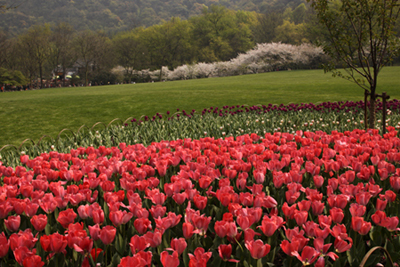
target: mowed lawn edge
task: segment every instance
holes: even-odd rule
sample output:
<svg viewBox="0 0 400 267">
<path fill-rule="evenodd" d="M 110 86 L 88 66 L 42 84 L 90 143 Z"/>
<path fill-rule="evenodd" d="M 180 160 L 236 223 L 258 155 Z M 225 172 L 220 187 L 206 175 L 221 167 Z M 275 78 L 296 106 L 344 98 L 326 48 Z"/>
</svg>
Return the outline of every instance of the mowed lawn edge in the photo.
<svg viewBox="0 0 400 267">
<path fill-rule="evenodd" d="M 112 119 L 119 118 L 124 120 L 130 117 L 138 118 L 143 115 L 152 116 L 156 113 L 176 112 L 177 108 L 190 112 L 193 108 L 198 112 L 205 108 L 247 104 L 252 105 L 260 104 L 317 103 L 329 101 L 358 101 L 363 99 L 363 90 L 355 84 L 340 78 L 333 78 L 330 73 L 324 74 L 323 70 L 299 70 L 295 71 L 282 71 L 259 74 L 235 76 L 231 77 L 148 83 L 142 84 L 46 89 L 18 92 L 0 93 L 0 147 L 7 144 L 19 145 L 23 140 L 29 138 L 37 142 L 41 136 L 48 135 L 55 138 L 62 129 L 67 128 L 76 131 L 84 124 L 90 127 L 97 122 L 109 123 Z M 386 92 L 393 99 L 400 99 L 400 67 L 385 67 L 379 75 L 377 93 Z"/>
</svg>

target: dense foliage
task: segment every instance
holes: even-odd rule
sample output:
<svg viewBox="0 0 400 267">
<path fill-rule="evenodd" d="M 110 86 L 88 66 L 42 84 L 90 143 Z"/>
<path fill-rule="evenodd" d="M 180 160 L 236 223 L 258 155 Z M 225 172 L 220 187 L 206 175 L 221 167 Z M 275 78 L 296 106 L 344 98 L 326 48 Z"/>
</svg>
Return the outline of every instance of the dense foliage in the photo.
<svg viewBox="0 0 400 267">
<path fill-rule="evenodd" d="M 182 19 L 189 19 L 190 17 L 200 15 L 204 6 L 221 5 L 233 10 L 237 10 L 254 11 L 260 13 L 282 11 L 288 7 L 295 8 L 300 4 L 304 2 L 303 0 L 286 0 L 282 1 L 268 0 L 255 0 L 247 1 L 237 0 L 231 1 L 207 0 L 203 1 L 189 0 L 172 0 L 164 1 L 160 0 L 142 1 L 117 0 L 109 1 L 92 1 L 88 0 L 66 1 L 36 0 L 31 0 L 22 2 L 17 9 L 11 10 L 1 16 L 0 27 L 4 30 L 17 33 L 21 33 L 23 29 L 26 29 L 35 24 L 49 23 L 54 24 L 61 22 L 66 22 L 72 25 L 78 30 L 104 30 L 108 32 L 125 31 L 141 26 L 151 26 L 159 23 L 163 20 L 168 20 L 172 17 L 178 17 Z M 5 2 L 18 3 L 22 1 L 12 0 Z M 5 1 L 1 0 L 0 4 Z"/>
</svg>

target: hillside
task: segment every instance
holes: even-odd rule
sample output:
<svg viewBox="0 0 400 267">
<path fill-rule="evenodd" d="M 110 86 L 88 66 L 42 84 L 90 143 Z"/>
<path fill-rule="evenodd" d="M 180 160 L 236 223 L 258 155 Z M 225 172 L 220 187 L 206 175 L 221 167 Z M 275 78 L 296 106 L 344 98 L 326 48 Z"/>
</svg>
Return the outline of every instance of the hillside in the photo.
<svg viewBox="0 0 400 267">
<path fill-rule="evenodd" d="M 182 19 L 187 19 L 192 16 L 200 14 L 204 6 L 217 5 L 222 5 L 230 9 L 237 10 L 255 11 L 259 13 L 270 13 L 278 10 L 282 11 L 288 7 L 294 8 L 306 0 L 190 0 L 105 0 L 70 0 L 66 1 L 56 0 L 11 0 L 7 1 L 1 1 L 10 4 L 19 4 L 18 8 L 9 11 L 1 15 L 0 24 L 0 29 L 16 35 L 35 24 L 49 23 L 56 24 L 59 22 L 67 22 L 72 25 L 77 30 L 91 29 L 92 30 L 103 30 L 109 33 L 117 31 L 128 30 L 140 26 L 149 26 L 160 23 L 163 20 L 168 20 L 172 17 L 179 17 Z"/>
</svg>

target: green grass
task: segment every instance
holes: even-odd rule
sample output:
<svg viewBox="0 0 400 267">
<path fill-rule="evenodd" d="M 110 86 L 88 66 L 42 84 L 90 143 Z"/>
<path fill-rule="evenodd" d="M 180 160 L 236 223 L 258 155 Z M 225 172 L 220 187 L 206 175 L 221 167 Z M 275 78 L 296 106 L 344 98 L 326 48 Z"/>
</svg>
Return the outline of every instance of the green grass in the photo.
<svg viewBox="0 0 400 267">
<path fill-rule="evenodd" d="M 164 114 L 168 111 L 175 112 L 177 108 L 189 111 L 193 109 L 200 112 L 204 107 L 245 104 L 249 105 L 275 103 L 301 103 L 350 100 L 357 101 L 363 99 L 363 90 L 354 84 L 339 78 L 334 78 L 329 74 L 324 74 L 322 70 L 308 70 L 306 71 L 285 71 L 251 75 L 158 83 L 88 87 L 48 89 L 0 94 L 0 147 L 6 144 L 18 145 L 24 140 L 31 137 L 36 143 L 42 135 L 49 135 L 55 138 L 60 131 L 66 127 L 76 132 L 80 126 L 84 124 L 90 127 L 95 123 L 100 121 L 107 124 L 113 119 L 118 117 L 124 120 L 130 117 L 138 118 L 142 115 L 153 116 L 157 111 Z M 400 67 L 385 67 L 379 76 L 378 93 L 385 91 L 394 99 L 400 99 L 400 92 L 398 88 L 400 84 Z"/>
</svg>

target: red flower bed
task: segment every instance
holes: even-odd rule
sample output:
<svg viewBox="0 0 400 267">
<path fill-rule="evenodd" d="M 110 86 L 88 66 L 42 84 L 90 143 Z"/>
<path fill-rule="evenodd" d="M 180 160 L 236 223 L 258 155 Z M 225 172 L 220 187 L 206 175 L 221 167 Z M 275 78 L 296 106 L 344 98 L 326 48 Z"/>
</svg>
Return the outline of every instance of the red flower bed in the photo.
<svg viewBox="0 0 400 267">
<path fill-rule="evenodd" d="M 365 254 L 372 248 L 378 246 L 385 247 L 394 262 L 400 261 L 399 213 L 400 167 L 400 141 L 394 128 L 389 127 L 389 133 L 382 137 L 375 131 L 356 130 L 352 132 L 327 134 L 323 132 L 267 133 L 263 138 L 255 134 L 223 139 L 206 138 L 198 140 L 163 141 L 149 146 L 120 144 L 119 147 L 80 148 L 67 154 L 51 152 L 30 160 L 28 156 L 21 156 L 22 165 L 15 168 L 0 165 L 1 186 L 0 191 L 0 257 L 3 263 L 10 264 L 15 261 L 24 266 L 78 266 L 112 265 L 125 266 L 205 266 L 209 264 L 251 266 L 269 263 L 297 266 L 312 264 L 323 266 L 328 263 L 340 266 L 360 264 Z M 375 252 L 369 260 L 369 264 L 391 260 Z"/>
</svg>

